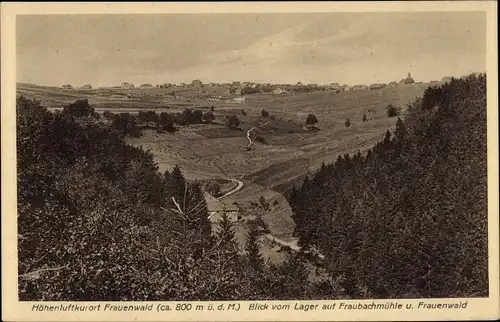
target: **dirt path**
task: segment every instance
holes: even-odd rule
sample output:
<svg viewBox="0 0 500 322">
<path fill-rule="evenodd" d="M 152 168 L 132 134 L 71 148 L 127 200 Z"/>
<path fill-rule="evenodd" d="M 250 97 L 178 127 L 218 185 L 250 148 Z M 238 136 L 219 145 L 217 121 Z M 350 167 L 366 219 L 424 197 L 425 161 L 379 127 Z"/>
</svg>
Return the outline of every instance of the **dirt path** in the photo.
<svg viewBox="0 0 500 322">
<path fill-rule="evenodd" d="M 241 190 L 243 186 L 244 185 L 242 181 L 235 179 L 229 178 L 230 181 L 237 183 L 237 185 L 235 188 L 221 196 L 222 197 L 220 197 L 216 199 L 220 200 L 233 194 Z"/>
<path fill-rule="evenodd" d="M 281 239 L 272 235 L 273 234 L 264 234 L 264 238 L 265 237 L 271 241 L 273 242 L 273 241 L 281 245 L 282 246 L 287 246 L 291 248 L 293 250 L 298 252 L 301 248 L 298 245 L 296 240 L 291 242 L 288 242 Z"/>
<path fill-rule="evenodd" d="M 247 138 L 249 142 L 248 146 L 247 144 L 247 149 L 249 149 L 250 148 L 252 144 L 252 139 L 251 141 L 250 135 L 251 131 L 252 131 L 259 127 L 263 127 L 270 123 L 272 121 L 269 121 L 263 125 L 255 127 L 253 127 L 247 131 Z"/>
<path fill-rule="evenodd" d="M 302 249 L 300 248 L 302 247 L 298 246 L 298 240 L 296 240 L 289 242 L 283 240 L 271 234 L 264 234 L 264 238 L 265 237 L 271 241 L 276 243 L 282 246 L 286 246 L 293 250 L 293 251 L 298 252 Z M 324 255 L 317 253 L 317 255 L 320 259 L 324 259 Z"/>
</svg>

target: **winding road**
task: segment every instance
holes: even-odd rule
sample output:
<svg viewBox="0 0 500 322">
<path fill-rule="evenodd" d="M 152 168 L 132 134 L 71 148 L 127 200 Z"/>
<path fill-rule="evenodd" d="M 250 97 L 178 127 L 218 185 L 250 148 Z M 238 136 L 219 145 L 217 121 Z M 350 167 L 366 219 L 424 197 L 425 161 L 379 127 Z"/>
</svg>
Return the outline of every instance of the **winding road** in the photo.
<svg viewBox="0 0 500 322">
<path fill-rule="evenodd" d="M 263 127 L 270 123 L 272 121 L 268 121 L 268 122 L 260 126 L 254 127 L 253 127 L 247 131 L 247 136 L 246 136 L 249 142 L 249 143 L 246 148 L 249 149 L 250 149 L 251 145 L 252 145 L 252 141 L 250 137 L 250 135 L 251 131 L 252 131 L 259 127 Z"/>
<path fill-rule="evenodd" d="M 243 186 L 244 185 L 242 181 L 236 179 L 230 178 L 229 179 L 229 180 L 236 183 L 237 184 L 236 187 L 229 191 L 223 195 L 217 198 L 216 199 L 220 200 L 233 194 L 241 190 Z"/>
<path fill-rule="evenodd" d="M 263 236 L 270 240 L 271 241 L 273 241 L 282 246 L 286 246 L 297 252 L 300 251 L 300 247 L 297 245 L 297 241 L 294 241 L 288 242 L 277 237 L 271 234 L 264 234 Z M 219 201 L 226 197 L 227 197 L 241 190 L 243 186 L 244 185 L 242 181 L 236 179 L 230 178 L 228 179 L 236 183 L 236 187 L 229 191 L 223 195 L 215 199 L 219 200 Z"/>
<path fill-rule="evenodd" d="M 276 243 L 280 245 L 280 246 L 284 246 L 288 247 L 294 251 L 299 252 L 301 248 L 298 245 L 297 240 L 291 241 L 286 241 L 279 238 L 271 234 L 264 234 L 263 236 L 271 241 Z M 232 182 L 236 183 L 236 187 L 216 199 L 220 201 L 221 200 L 239 191 L 243 188 L 243 182 L 237 179 L 231 178 L 227 178 Z M 246 148 L 249 150 L 253 142 L 250 137 L 250 133 L 254 130 L 259 127 L 264 127 L 272 121 L 269 121 L 264 124 L 260 126 L 254 127 L 248 130 L 246 136 L 249 142 Z M 321 254 L 319 254 L 320 259 L 325 257 Z"/>
</svg>

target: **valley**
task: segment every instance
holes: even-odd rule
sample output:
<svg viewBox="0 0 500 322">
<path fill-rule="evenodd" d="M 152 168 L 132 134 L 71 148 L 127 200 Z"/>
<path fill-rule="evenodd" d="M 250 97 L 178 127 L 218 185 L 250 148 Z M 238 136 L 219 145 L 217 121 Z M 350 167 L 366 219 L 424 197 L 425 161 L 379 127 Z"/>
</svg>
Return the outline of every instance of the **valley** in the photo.
<svg viewBox="0 0 500 322">
<path fill-rule="evenodd" d="M 238 191 L 224 198 L 223 203 L 236 204 L 246 209 L 263 197 L 270 206 L 261 214 L 273 237 L 288 243 L 297 243 L 292 236 L 294 226 L 290 208 L 283 194 L 295 184 L 300 184 L 306 175 L 311 175 L 325 163 L 333 163 L 340 154 L 363 152 L 382 139 L 386 131 L 395 127 L 396 117 L 389 118 L 386 114 L 386 107 L 390 104 L 402 108 L 401 117 L 405 114 L 406 105 L 422 94 L 429 84 L 416 84 L 376 90 L 350 91 L 345 92 L 323 91 L 301 93 L 293 92 L 282 95 L 274 95 L 270 93 L 258 93 L 245 96 L 244 103 L 228 103 L 238 95 L 226 95 L 226 99 L 212 99 L 225 95 L 221 88 L 204 88 L 204 95 L 193 89 L 171 89 L 155 88 L 126 90 L 114 88 L 86 90 L 70 90 L 18 84 L 18 94 L 37 99 L 50 109 L 55 110 L 85 97 L 98 113 L 109 111 L 113 113 L 137 113 L 141 111 L 153 110 L 157 112 L 181 112 L 186 109 L 208 111 L 212 110 L 215 118 L 211 124 L 196 124 L 179 127 L 176 133 L 159 133 L 151 129 L 144 130 L 141 137 L 127 137 L 127 142 L 135 146 L 139 146 L 152 153 L 161 173 L 178 164 L 187 180 L 207 180 L 220 179 L 241 181 L 243 185 Z M 272 238 L 263 238 L 263 256 L 272 261 L 280 261 L 281 256 L 274 251 Z M 311 131 L 305 125 L 306 117 L 312 113 L 317 117 L 319 131 Z M 236 114 L 240 122 L 239 129 L 229 129 L 223 119 Z M 245 225 L 236 225 L 237 236 L 242 245 L 246 237 Z M 253 142 L 250 149 L 244 149 L 248 146 L 247 131 L 252 129 Z M 263 108 L 268 112 L 268 116 L 262 116 Z M 351 126 L 344 125 L 348 118 Z M 368 120 L 362 121 L 364 114 Z M 175 90 L 175 97 L 171 95 Z M 257 136 L 262 140 L 255 140 Z"/>
</svg>

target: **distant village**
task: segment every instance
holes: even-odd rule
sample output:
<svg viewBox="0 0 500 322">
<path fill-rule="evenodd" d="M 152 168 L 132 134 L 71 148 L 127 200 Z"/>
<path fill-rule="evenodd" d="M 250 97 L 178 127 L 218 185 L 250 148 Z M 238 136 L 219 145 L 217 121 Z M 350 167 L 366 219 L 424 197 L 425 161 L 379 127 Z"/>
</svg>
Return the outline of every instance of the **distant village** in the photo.
<svg viewBox="0 0 500 322">
<path fill-rule="evenodd" d="M 302 84 L 300 81 L 295 84 L 277 84 L 265 83 L 245 82 L 235 81 L 231 83 L 214 83 L 212 82 L 204 84 L 198 79 L 194 80 L 190 83 L 185 83 L 175 84 L 171 83 L 155 84 L 143 84 L 137 87 L 134 84 L 126 82 L 116 86 L 106 88 L 127 89 L 133 89 L 138 88 L 142 89 L 157 88 L 191 88 L 195 89 L 210 88 L 222 88 L 226 89 L 228 94 L 242 95 L 267 92 L 276 95 L 281 95 L 293 92 L 322 91 L 352 91 L 375 90 L 386 88 L 394 88 L 400 86 L 406 86 L 416 84 L 422 84 L 422 82 L 416 82 L 409 72 L 408 75 L 400 80 L 387 83 L 376 83 L 369 85 L 361 84 L 350 86 L 344 84 L 336 83 L 324 84 L 320 85 L 316 84 Z M 76 88 L 69 84 L 59 87 L 65 89 L 91 90 L 93 86 L 86 84 Z M 430 84 L 437 84 L 441 82 L 451 81 L 452 77 L 443 77 L 440 81 L 436 80 L 430 82 Z"/>
</svg>

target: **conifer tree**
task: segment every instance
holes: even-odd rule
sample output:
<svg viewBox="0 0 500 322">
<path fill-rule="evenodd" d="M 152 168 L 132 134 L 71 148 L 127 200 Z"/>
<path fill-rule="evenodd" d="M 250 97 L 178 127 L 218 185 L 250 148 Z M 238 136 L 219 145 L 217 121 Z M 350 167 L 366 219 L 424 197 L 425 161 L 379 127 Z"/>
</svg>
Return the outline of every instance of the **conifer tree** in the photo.
<svg viewBox="0 0 500 322">
<path fill-rule="evenodd" d="M 264 267 L 264 261 L 261 254 L 259 245 L 258 238 L 260 234 L 257 226 L 252 224 L 248 231 L 248 236 L 246 242 L 245 249 L 249 267 L 256 271 L 261 271 Z"/>
<path fill-rule="evenodd" d="M 389 144 L 391 140 L 391 134 L 390 130 L 387 130 L 385 134 L 384 141 L 383 140 L 384 144 Z"/>
<path fill-rule="evenodd" d="M 237 245 L 234 239 L 235 235 L 233 223 L 227 214 L 224 212 L 221 217 L 219 221 L 219 228 L 216 234 L 216 240 L 220 243 L 218 247 L 226 253 L 230 253 L 234 250 L 237 249 Z"/>
<path fill-rule="evenodd" d="M 396 124 L 395 135 L 396 139 L 398 139 L 398 141 L 403 139 L 406 133 L 406 127 L 403 121 L 398 117 Z"/>
<path fill-rule="evenodd" d="M 172 207 L 175 206 L 170 198 L 174 197 L 176 201 L 184 212 L 185 208 L 185 196 L 187 192 L 187 184 L 185 179 L 180 168 L 176 165 L 171 172 L 165 172 L 164 177 L 166 181 L 165 186 L 165 191 L 169 197 L 169 203 Z"/>
</svg>

